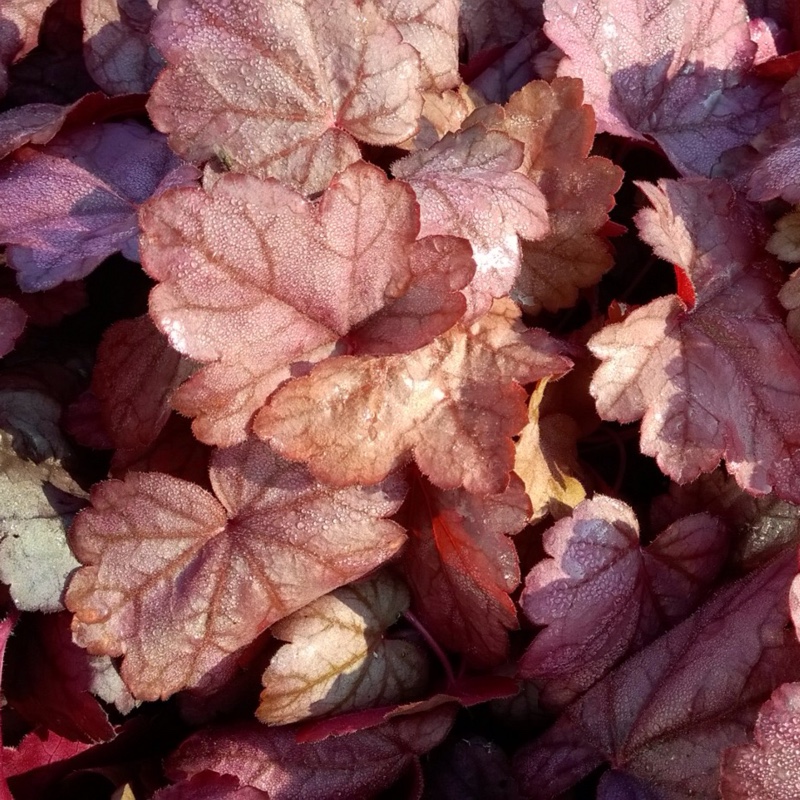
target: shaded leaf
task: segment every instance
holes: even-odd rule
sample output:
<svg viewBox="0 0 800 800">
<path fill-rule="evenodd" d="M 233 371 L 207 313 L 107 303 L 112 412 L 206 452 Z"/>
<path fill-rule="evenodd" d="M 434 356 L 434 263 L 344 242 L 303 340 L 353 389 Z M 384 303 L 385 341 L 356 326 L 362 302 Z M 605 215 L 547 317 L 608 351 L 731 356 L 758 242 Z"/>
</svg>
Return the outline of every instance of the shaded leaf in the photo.
<svg viewBox="0 0 800 800">
<path fill-rule="evenodd" d="M 590 350 L 604 362 L 595 373 L 590 389 L 602 418 L 626 422 L 642 418 L 641 451 L 655 457 L 662 471 L 681 484 L 711 470 L 724 458 L 728 469 L 747 492 L 762 494 L 772 491 L 783 499 L 800 502 L 800 356 L 787 336 L 776 299 L 777 277 L 773 265 L 760 248 L 765 233 L 762 221 L 753 208 L 735 196 L 724 182 L 698 179 L 678 182 L 662 181 L 658 187 L 642 187 L 656 208 L 641 211 L 637 218 L 642 237 L 652 244 L 657 255 L 672 260 L 686 277 L 684 297 L 673 295 L 655 300 L 631 313 L 622 323 L 608 325 L 588 342 Z"/>
<path fill-rule="evenodd" d="M 82 11 L 84 26 L 84 50 L 87 68 L 91 76 L 102 89 L 110 94 L 148 92 L 163 63 L 150 41 L 150 29 L 157 5 L 156 0 L 83 0 Z"/>
<path fill-rule="evenodd" d="M 424 474 L 442 489 L 462 487 L 482 495 L 503 491 L 513 464 L 513 437 L 525 422 L 525 394 L 519 384 L 566 372 L 571 362 L 557 354 L 557 344 L 540 330 L 525 330 L 518 321 L 519 312 L 512 303 L 498 301 L 493 311 L 468 328 L 458 325 L 426 347 L 404 356 L 330 358 L 314 367 L 308 376 L 293 380 L 278 390 L 254 421 L 254 430 L 288 458 L 304 461 L 318 478 L 334 485 L 375 483 L 412 455 Z"/>
<path fill-rule="evenodd" d="M 409 533 L 409 542 L 403 554 L 403 566 L 413 595 L 415 612 L 441 646 L 463 654 L 469 663 L 481 667 L 498 664 L 508 656 L 508 630 L 518 628 L 515 606 L 509 596 L 519 583 L 519 566 L 515 549 L 508 535 L 517 533 L 525 525 L 530 507 L 519 478 L 514 475 L 504 493 L 481 498 L 462 490 L 440 491 L 420 478 L 415 482 L 406 507 L 405 523 Z"/>
<path fill-rule="evenodd" d="M 544 20 L 542 10 L 543 0 L 461 0 L 460 31 L 470 57 L 482 50 L 515 43 L 528 33 L 540 27 Z"/>
<path fill-rule="evenodd" d="M 377 145 L 397 144 L 414 134 L 421 107 L 419 58 L 415 49 L 403 42 L 396 26 L 384 19 L 373 5 L 347 0 L 305 0 L 299 3 L 282 0 L 264 5 L 255 0 L 238 0 L 234 2 L 173 0 L 163 5 L 153 27 L 153 40 L 168 64 L 154 87 L 148 109 L 157 128 L 170 135 L 170 146 L 187 159 L 199 163 L 217 156 L 235 171 L 276 178 L 309 194 L 323 190 L 335 174 L 360 158 L 355 138 Z"/>
<path fill-rule="evenodd" d="M 92 375 L 92 391 L 100 404 L 103 425 L 108 432 L 115 447 L 128 449 L 145 448 L 155 440 L 169 418 L 171 395 L 191 370 L 191 366 L 173 349 L 147 316 L 137 318 L 116 322 L 106 330 L 97 352 L 97 358 Z"/>
<path fill-rule="evenodd" d="M 599 130 L 640 140 L 652 137 L 662 147 L 676 168 L 684 174 L 709 175 L 722 152 L 744 144 L 776 118 L 777 95 L 771 83 L 748 76 L 757 48 L 751 40 L 744 0 L 638 0 L 624 4 L 607 0 L 590 0 L 577 4 L 563 0 L 545 0 L 546 33 L 567 55 L 558 72 L 583 79 L 586 96 L 597 115 Z"/>
<path fill-rule="evenodd" d="M 528 408 L 529 421 L 522 430 L 517 441 L 514 470 L 524 482 L 526 492 L 532 504 L 531 520 L 536 520 L 550 513 L 555 515 L 564 507 L 573 508 L 585 498 L 586 493 L 580 480 L 574 476 L 580 473 L 576 445 L 579 431 L 576 423 L 569 415 L 561 413 L 549 413 L 540 419 L 542 403 L 548 383 L 547 379 L 542 379 L 531 396 Z"/>
<path fill-rule="evenodd" d="M 72 549 L 85 566 L 73 575 L 66 596 L 67 607 L 75 613 L 73 630 L 76 642 L 94 654 L 123 655 L 121 674 L 134 696 L 142 700 L 166 697 L 182 688 L 203 686 L 205 675 L 275 622 L 331 590 L 352 581 L 382 563 L 400 547 L 404 538 L 397 524 L 380 519 L 394 512 L 402 501 L 403 485 L 394 479 L 372 488 L 329 489 L 314 481 L 302 467 L 285 462 L 260 443 L 252 442 L 216 452 L 211 464 L 211 480 L 216 496 L 191 483 L 158 473 L 128 473 L 124 481 L 111 480 L 94 486 L 90 506 L 78 517 L 71 532 Z"/>
<path fill-rule="evenodd" d="M 101 124 L 60 134 L 41 151 L 26 146 L 0 165 L 0 240 L 8 244 L 7 261 L 18 273 L 19 285 L 26 291 L 37 291 L 86 276 L 107 257 L 118 250 L 131 259 L 138 259 L 136 213 L 138 205 L 158 190 L 159 186 L 182 163 L 169 150 L 163 137 L 149 131 L 136 122 L 125 122 Z M 179 172 L 185 183 L 193 177 L 187 172 Z"/>
<path fill-rule="evenodd" d="M 229 775 L 221 775 L 207 770 L 194 774 L 191 778 L 179 782 L 169 787 L 160 790 L 153 796 L 153 800 L 266 800 L 269 796 L 264 792 L 249 786 L 242 786 L 236 777 Z"/>
<path fill-rule="evenodd" d="M 7 69 L 10 64 L 22 58 L 36 46 L 44 13 L 54 0 L 17 0 L 12 3 L 6 3 L 0 11 L 0 97 L 6 93 L 8 86 L 8 78 Z"/>
<path fill-rule="evenodd" d="M 684 800 L 688 796 L 712 800 L 718 797 L 718 769 L 724 749 L 743 742 L 761 704 L 777 685 L 797 674 L 798 650 L 796 640 L 786 632 L 787 613 L 786 592 L 796 569 L 795 553 L 787 552 L 757 571 L 723 589 L 691 617 L 635 655 L 572 704 L 547 733 L 518 752 L 513 766 L 522 789 L 544 799 L 556 797 L 604 760 L 612 762 L 616 769 L 634 777 L 664 800 Z"/>
<path fill-rule="evenodd" d="M 726 555 L 726 531 L 720 523 L 705 513 L 677 521 L 646 548 L 639 547 L 639 524 L 631 508 L 621 501 L 598 495 L 577 505 L 571 517 L 560 520 L 544 534 L 544 548 L 551 557 L 540 562 L 529 572 L 520 602 L 525 613 L 534 624 L 548 626 L 538 633 L 518 664 L 520 676 L 539 682 L 545 704 L 562 707 L 586 690 L 623 659 L 638 650 L 693 611 L 718 574 Z"/>
<path fill-rule="evenodd" d="M 349 585 L 322 597 L 273 626 L 271 633 L 276 638 L 289 643 L 278 650 L 261 678 L 264 686 L 256 714 L 266 724 L 285 724 L 305 718 L 406 700 L 423 688 L 427 680 L 426 654 L 410 642 L 385 637 L 386 630 L 408 608 L 409 592 L 402 583 L 387 573 L 381 573 L 374 578 Z"/>
<path fill-rule="evenodd" d="M 236 776 L 242 784 L 267 792 L 272 800 L 332 800 L 346 796 L 368 800 L 393 783 L 395 779 L 421 755 L 436 746 L 449 731 L 454 715 L 452 708 L 444 706 L 422 713 L 391 720 L 371 729 L 331 738 L 315 743 L 297 744 L 292 728 L 266 728 L 256 723 L 241 723 L 223 728 L 202 731 L 189 738 L 169 760 L 166 771 L 174 778 L 190 775 L 206 769 Z"/>
</svg>

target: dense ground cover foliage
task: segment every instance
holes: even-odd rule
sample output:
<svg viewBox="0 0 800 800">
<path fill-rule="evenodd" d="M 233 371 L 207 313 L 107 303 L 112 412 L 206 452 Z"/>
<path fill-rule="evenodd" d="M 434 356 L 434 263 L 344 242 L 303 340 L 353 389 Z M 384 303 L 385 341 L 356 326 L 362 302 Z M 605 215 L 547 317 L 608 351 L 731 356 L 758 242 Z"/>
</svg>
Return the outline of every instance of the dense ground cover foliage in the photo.
<svg viewBox="0 0 800 800">
<path fill-rule="evenodd" d="M 800 27 L 795 0 L 58 0 L 10 0 L 0 8 L 0 656 L 3 701 L 0 797 L 152 800 L 436 799 L 795 800 L 800 797 L 800 272 Z"/>
</svg>

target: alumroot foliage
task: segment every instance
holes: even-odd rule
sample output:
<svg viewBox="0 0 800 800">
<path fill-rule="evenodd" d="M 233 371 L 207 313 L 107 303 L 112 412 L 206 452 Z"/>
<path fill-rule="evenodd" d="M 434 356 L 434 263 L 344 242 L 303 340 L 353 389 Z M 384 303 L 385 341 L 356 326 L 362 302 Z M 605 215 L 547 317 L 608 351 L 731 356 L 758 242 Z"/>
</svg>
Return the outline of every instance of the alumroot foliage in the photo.
<svg viewBox="0 0 800 800">
<path fill-rule="evenodd" d="M 794 0 L 269 0 L 17 0 L 0 8 L 0 599 L 1 716 L 0 797 L 124 797 L 139 800 L 241 800 L 613 798 L 758 800 L 800 797 L 800 576 L 800 271 L 800 75 L 800 12 Z"/>
</svg>

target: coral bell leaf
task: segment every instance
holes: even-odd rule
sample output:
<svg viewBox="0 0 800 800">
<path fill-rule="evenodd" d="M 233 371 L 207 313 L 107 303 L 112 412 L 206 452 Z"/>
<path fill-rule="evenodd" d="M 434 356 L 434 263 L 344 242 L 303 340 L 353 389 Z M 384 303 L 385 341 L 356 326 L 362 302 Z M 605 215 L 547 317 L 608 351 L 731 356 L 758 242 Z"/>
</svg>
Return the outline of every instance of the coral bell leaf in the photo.
<svg viewBox="0 0 800 800">
<path fill-rule="evenodd" d="M 415 134 L 422 103 L 418 54 L 372 3 L 353 0 L 276 0 L 267 4 L 255 0 L 171 0 L 163 4 L 153 27 L 153 40 L 168 64 L 154 87 L 148 109 L 157 128 L 170 135 L 170 145 L 188 160 L 199 163 L 217 157 L 236 171 L 276 178 L 310 194 L 325 189 L 333 175 L 360 158 L 355 138 L 377 145 L 397 144 Z"/>
<path fill-rule="evenodd" d="M 609 325 L 590 339 L 588 348 L 602 360 L 590 387 L 601 417 L 627 422 L 642 418 L 641 451 L 655 457 L 664 472 L 681 484 L 715 468 L 722 457 L 741 486 L 751 493 L 775 492 L 780 498 L 800 502 L 800 356 L 786 333 L 776 296 L 780 278 L 762 248 L 766 235 L 762 221 L 745 201 L 737 200 L 725 182 L 696 179 L 677 182 L 666 181 L 645 190 L 655 209 L 641 211 L 637 219 L 643 239 L 652 244 L 657 255 L 674 261 L 688 276 L 696 302 L 692 308 L 676 295 L 659 298 L 634 311 L 621 323 Z"/>
<path fill-rule="evenodd" d="M 167 774 L 173 777 L 182 777 L 206 770 L 237 776 L 241 784 L 265 791 L 272 800 L 336 800 L 344 797 L 362 800 L 374 798 L 422 755 L 440 743 L 449 732 L 455 712 L 452 706 L 444 705 L 416 714 L 392 719 L 378 726 L 312 743 L 298 743 L 291 728 L 267 728 L 257 723 L 243 723 L 199 732 L 184 742 L 167 763 Z"/>
<path fill-rule="evenodd" d="M 477 270 L 469 290 L 470 315 L 473 319 L 488 310 L 493 299 L 508 294 L 521 267 L 519 237 L 532 240 L 542 238 L 549 230 L 546 201 L 538 187 L 526 176 L 515 170 L 522 164 L 524 149 L 521 144 L 500 131 L 488 131 L 479 124 L 461 132 L 448 135 L 428 149 L 408 156 L 392 166 L 393 174 L 411 183 L 420 203 L 421 235 L 443 234 L 464 237 L 471 242 Z"/>
<path fill-rule="evenodd" d="M 15 2 L 4 4 L 1 12 L 2 24 L 0 35 L 0 96 L 4 95 L 8 87 L 7 67 L 14 61 L 19 60 L 36 46 L 44 13 L 55 0 L 16 0 Z"/>
<path fill-rule="evenodd" d="M 93 79 L 102 89 L 110 94 L 122 94 L 148 91 L 162 66 L 162 61 L 150 41 L 150 27 L 155 14 L 157 0 L 83 0 L 82 13 L 84 24 L 84 51 L 87 68 Z"/>
<path fill-rule="evenodd" d="M 734 747 L 725 753 L 722 766 L 721 797 L 725 800 L 793 800 L 800 795 L 800 683 L 787 683 L 776 689 L 760 711 L 755 730 L 755 742 Z"/>
<path fill-rule="evenodd" d="M 413 596 L 415 612 L 437 641 L 447 648 L 464 654 L 469 663 L 481 667 L 500 664 L 508 653 L 508 630 L 518 628 L 515 606 L 509 596 L 519 583 L 519 564 L 514 546 L 508 535 L 514 535 L 526 525 L 530 504 L 519 477 L 512 476 L 507 489 L 501 494 L 482 497 L 470 494 L 462 489 L 441 491 L 420 478 L 412 488 L 408 504 L 409 543 L 403 555 L 403 564 Z"/>
<path fill-rule="evenodd" d="M 150 311 L 157 324 L 177 350 L 201 362 L 218 362 L 195 375 L 179 392 L 174 402 L 179 410 L 199 416 L 194 431 L 205 442 L 227 446 L 243 439 L 249 419 L 284 378 L 293 362 L 306 360 L 318 347 L 331 344 L 408 290 L 413 274 L 410 256 L 419 228 L 417 207 L 410 187 L 400 182 L 390 182 L 381 171 L 360 161 L 341 173 L 320 199 L 313 203 L 281 184 L 240 175 L 223 175 L 209 194 L 199 188 L 178 189 L 153 200 L 142 209 L 142 256 L 145 269 L 161 284 L 151 292 Z"/>
<path fill-rule="evenodd" d="M 363 575 L 393 555 L 405 540 L 398 524 L 380 519 L 394 512 L 402 501 L 404 486 L 395 478 L 371 488 L 330 489 L 314 481 L 301 466 L 286 463 L 258 441 L 216 452 L 209 470 L 216 497 L 196 485 L 158 473 L 129 473 L 123 481 L 108 481 L 94 487 L 91 506 L 76 520 L 70 539 L 75 553 L 85 565 L 73 575 L 65 602 L 75 614 L 73 630 L 77 642 L 95 654 L 124 655 L 121 673 L 132 693 L 139 699 L 166 697 L 182 688 L 202 686 L 204 677 L 228 655 L 250 643 L 271 624 L 326 593 Z"/>
<path fill-rule="evenodd" d="M 760 705 L 780 683 L 797 670 L 798 646 L 793 632 L 787 633 L 788 609 L 785 595 L 796 569 L 796 555 L 791 550 L 719 592 L 696 613 L 617 668 L 575 702 L 543 736 L 519 750 L 515 758 L 515 771 L 523 791 L 542 800 L 556 797 L 605 759 L 621 772 L 631 776 L 662 800 L 681 800 L 692 797 L 714 800 L 717 796 L 719 762 L 726 747 L 743 743 Z"/>
<path fill-rule="evenodd" d="M 497 301 L 492 311 L 468 328 L 459 324 L 427 346 L 406 355 L 378 357 L 368 356 L 330 358 L 314 367 L 309 375 L 294 380 L 279 389 L 253 422 L 256 434 L 270 441 L 287 458 L 304 461 L 319 479 L 337 486 L 380 481 L 412 455 L 423 473 L 436 485 L 447 490 L 462 486 L 469 491 L 486 494 L 500 492 L 506 487 L 515 456 L 512 438 L 526 423 L 525 393 L 519 384 L 566 372 L 572 363 L 558 352 L 558 344 L 541 330 L 526 330 L 518 320 L 520 313 L 511 301 Z"/>
<path fill-rule="evenodd" d="M 520 604 L 533 623 L 548 627 L 539 633 L 519 663 L 519 674 L 543 684 L 543 698 L 552 705 L 564 705 L 591 686 L 625 656 L 641 648 L 671 624 L 687 616 L 719 571 L 726 555 L 726 532 L 721 524 L 705 513 L 679 520 L 644 550 L 639 546 L 638 523 L 630 507 L 620 501 L 599 495 L 578 505 L 571 517 L 560 520 L 544 536 L 544 546 L 551 558 L 539 562 L 528 575 Z"/>
<path fill-rule="evenodd" d="M 28 317 L 24 310 L 14 301 L 8 298 L 0 297 L 0 357 L 4 356 L 13 350 L 17 340 L 21 335 L 25 327 Z"/>
<path fill-rule="evenodd" d="M 163 181 L 174 182 L 192 178 L 192 174 L 181 169 L 181 161 L 169 150 L 163 137 L 132 121 L 101 124 L 62 133 L 41 150 L 22 148 L 0 165 L 0 241 L 7 243 L 8 264 L 17 270 L 19 286 L 26 291 L 38 291 L 84 277 L 110 255 L 120 249 L 127 258 L 138 259 L 138 229 L 136 216 L 138 205 L 160 189 Z"/>
<path fill-rule="evenodd" d="M 285 724 L 309 717 L 392 703 L 408 699 L 424 687 L 427 680 L 427 662 L 425 653 L 412 642 L 384 637 L 386 629 L 409 607 L 409 592 L 402 582 L 388 574 L 379 573 L 376 577 L 343 587 L 313 602 L 273 626 L 271 632 L 274 637 L 287 642 L 272 659 L 261 680 L 264 686 L 256 716 L 266 724 Z"/>
<path fill-rule="evenodd" d="M 92 389 L 102 408 L 102 421 L 116 447 L 130 449 L 145 448 L 154 441 L 166 423 L 170 413 L 169 401 L 174 390 L 188 374 L 187 362 L 173 349 L 146 315 L 130 320 L 121 320 L 107 329 L 99 347 L 92 379 Z"/>
<path fill-rule="evenodd" d="M 626 137 L 656 139 L 680 173 L 708 175 L 724 150 L 746 143 L 777 117 L 778 94 L 771 83 L 747 75 L 754 61 L 756 46 L 751 40 L 744 0 L 633 0 L 624 4 L 613 0 L 545 0 L 544 9 L 547 20 L 544 32 L 568 55 L 559 68 L 559 74 L 583 78 L 587 98 L 596 112 L 600 130 Z"/>
</svg>

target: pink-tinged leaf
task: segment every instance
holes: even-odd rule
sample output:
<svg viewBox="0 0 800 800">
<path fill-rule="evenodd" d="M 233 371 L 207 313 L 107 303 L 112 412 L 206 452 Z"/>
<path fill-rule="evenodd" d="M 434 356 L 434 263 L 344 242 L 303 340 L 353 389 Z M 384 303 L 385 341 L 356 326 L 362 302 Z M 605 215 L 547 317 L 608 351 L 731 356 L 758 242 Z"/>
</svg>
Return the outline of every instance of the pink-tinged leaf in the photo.
<svg viewBox="0 0 800 800">
<path fill-rule="evenodd" d="M 92 377 L 92 391 L 101 404 L 103 423 L 116 448 L 144 449 L 154 442 L 170 415 L 170 401 L 173 392 L 188 374 L 191 367 L 170 345 L 146 315 L 135 319 L 119 321 L 107 329 L 100 344 Z"/>
<path fill-rule="evenodd" d="M 461 82 L 458 67 L 458 38 L 459 0 L 376 0 L 376 6 L 384 18 L 396 25 L 404 41 L 415 49 L 420 57 L 421 89 L 439 92 L 456 87 Z"/>
<path fill-rule="evenodd" d="M 543 81 L 532 82 L 511 97 L 495 124 L 525 145 L 524 171 L 539 187 L 547 201 L 550 233 L 539 241 L 522 241 L 522 267 L 513 294 L 531 314 L 544 308 L 550 311 L 573 306 L 577 301 L 579 289 L 594 285 L 613 263 L 609 247 L 599 232 L 608 221 L 608 213 L 614 206 L 614 195 L 622 183 L 622 170 L 604 158 L 589 155 L 594 141 L 595 127 L 594 111 L 584 101 L 582 84 L 572 79 L 558 78 L 549 84 Z"/>
<path fill-rule="evenodd" d="M 37 291 L 86 276 L 107 257 L 120 249 L 126 257 L 138 259 L 136 213 L 138 205 L 154 193 L 166 175 L 181 163 L 169 150 L 163 136 L 148 131 L 137 123 L 128 121 L 121 123 L 106 123 L 61 134 L 42 151 L 24 147 L 0 166 L 0 240 L 8 244 L 7 255 L 9 265 L 17 270 L 20 287 L 26 291 Z"/>
<path fill-rule="evenodd" d="M 645 209 L 636 216 L 642 237 L 654 247 L 656 254 L 674 262 L 687 279 L 689 305 L 677 295 L 659 298 L 632 312 L 622 323 L 609 325 L 590 339 L 588 348 L 603 361 L 594 376 L 590 389 L 602 418 L 626 422 L 642 418 L 641 451 L 656 458 L 661 469 L 680 484 L 714 469 L 722 458 L 743 489 L 758 494 L 774 491 L 780 498 L 800 502 L 800 356 L 788 337 L 776 297 L 779 278 L 775 266 L 762 249 L 767 231 L 755 208 L 735 196 L 725 182 L 694 179 L 677 182 L 663 181 L 644 190 L 656 209 Z"/>
<path fill-rule="evenodd" d="M 279 389 L 253 422 L 257 435 L 270 441 L 286 457 L 305 462 L 319 479 L 338 486 L 379 481 L 412 456 L 424 474 L 441 489 L 463 488 L 482 495 L 504 491 L 515 458 L 512 438 L 526 423 L 525 392 L 519 385 L 566 372 L 572 363 L 558 352 L 558 344 L 541 330 L 524 328 L 519 321 L 519 309 L 509 301 L 497 301 L 493 310 L 468 328 L 459 324 L 429 345 L 406 355 L 379 357 L 366 356 L 330 358 L 314 367 L 309 375 L 294 380 Z"/>
<path fill-rule="evenodd" d="M 650 510 L 651 527 L 658 530 L 687 515 L 708 512 L 724 522 L 729 531 L 731 543 L 731 561 L 743 572 L 748 572 L 776 555 L 781 550 L 800 541 L 800 508 L 772 495 L 753 496 L 743 491 L 732 477 L 728 476 L 721 468 L 712 473 L 701 476 L 698 480 L 683 486 L 672 484 L 668 495 L 655 498 Z"/>
<path fill-rule="evenodd" d="M 793 273 L 781 289 L 779 296 L 780 302 L 787 311 L 786 326 L 789 334 L 796 346 L 800 347 L 800 270 Z"/>
<path fill-rule="evenodd" d="M 24 310 L 14 301 L 5 297 L 0 297 L 0 357 L 4 356 L 13 350 L 17 340 L 24 330 L 28 317 Z"/>
<path fill-rule="evenodd" d="M 449 706 L 441 706 L 429 711 L 390 720 L 376 727 L 314 743 L 298 744 L 291 728 L 267 728 L 256 723 L 242 723 L 218 729 L 207 729 L 189 738 L 170 759 L 167 765 L 168 776 L 181 777 L 206 770 L 236 776 L 242 784 L 267 792 L 271 800 L 336 800 L 345 796 L 357 800 L 370 800 L 390 785 L 423 754 L 441 742 L 450 730 L 455 711 Z"/>
<path fill-rule="evenodd" d="M 281 382 L 290 376 L 289 366 L 312 358 L 315 350 L 328 347 L 391 301 L 407 292 L 414 274 L 411 255 L 418 232 L 418 213 L 411 189 L 401 182 L 390 182 L 381 171 L 360 161 L 339 175 L 318 201 L 312 203 L 277 182 L 236 175 L 221 176 L 210 194 L 199 188 L 169 191 L 142 208 L 142 256 L 145 269 L 161 284 L 151 292 L 150 313 L 178 351 L 202 362 L 218 362 L 198 372 L 177 394 L 174 405 L 185 414 L 196 416 L 195 433 L 210 444 L 231 444 L 243 439 L 251 416 Z"/>
<path fill-rule="evenodd" d="M 558 73 L 583 78 L 587 99 L 596 111 L 600 130 L 637 139 L 653 138 L 661 146 L 677 169 L 684 174 L 709 175 L 723 151 L 746 143 L 777 117 L 777 93 L 772 83 L 747 76 L 757 48 L 751 40 L 746 9 L 743 0 L 642 0 L 622 4 L 611 0 L 588 0 L 576 4 L 569 0 L 545 0 L 546 33 L 567 55 Z"/>
<path fill-rule="evenodd" d="M 72 741 L 44 728 L 38 728 L 25 736 L 16 748 L 3 747 L 3 768 L 4 774 L 7 778 L 19 775 L 68 760 L 90 749 L 93 745 L 82 742 Z"/>
<path fill-rule="evenodd" d="M 257 789 L 247 786 L 242 786 L 237 778 L 231 775 L 220 775 L 211 771 L 203 771 L 195 774 L 190 778 L 156 792 L 152 800 L 269 800 L 269 795 Z"/>
<path fill-rule="evenodd" d="M 262 443 L 250 442 L 214 454 L 210 476 L 216 497 L 197 485 L 159 473 L 128 473 L 124 481 L 108 481 L 93 488 L 92 505 L 77 518 L 71 532 L 72 549 L 85 566 L 74 574 L 66 594 L 66 606 L 75 613 L 73 630 L 76 642 L 93 653 L 124 657 L 120 673 L 134 696 L 140 699 L 164 698 L 183 688 L 202 686 L 206 675 L 237 650 L 250 643 L 270 625 L 322 595 L 374 569 L 398 550 L 405 538 L 398 524 L 381 519 L 397 510 L 405 489 L 397 478 L 371 488 L 330 489 L 314 481 L 301 466 L 282 461 Z"/>
<path fill-rule="evenodd" d="M 0 114 L 0 158 L 4 158 L 18 148 L 26 144 L 45 145 L 66 125 L 78 127 L 82 125 L 104 122 L 112 118 L 128 114 L 138 114 L 144 111 L 144 95 L 129 95 L 124 97 L 110 98 L 99 92 L 94 92 L 84 96 L 76 102 L 66 106 L 52 103 L 32 103 L 12 108 Z"/>
<path fill-rule="evenodd" d="M 427 683 L 427 656 L 418 646 L 405 640 L 385 637 L 386 631 L 409 606 L 409 591 L 401 581 L 387 573 L 379 573 L 376 577 L 352 584 L 320 598 L 273 626 L 271 636 L 286 642 L 272 658 L 262 677 L 263 689 L 256 715 L 265 724 L 286 724 L 313 716 L 319 716 L 406 700 L 421 692 Z"/>
<path fill-rule="evenodd" d="M 789 550 L 770 563 L 719 592 L 695 614 L 631 658 L 578 699 L 541 738 L 522 748 L 515 757 L 515 772 L 523 791 L 546 800 L 565 790 L 604 760 L 642 783 L 661 800 L 684 800 L 689 797 L 712 800 L 718 797 L 718 766 L 725 748 L 744 742 L 760 705 L 778 685 L 797 673 L 798 645 L 793 632 L 787 631 L 789 583 L 796 572 L 796 555 Z M 585 759 L 575 759 L 576 742 L 587 751 Z M 563 767 L 565 759 L 576 765 L 570 772 Z M 599 760 L 590 757 L 591 751 L 602 754 Z"/>
<path fill-rule="evenodd" d="M 460 16 L 460 33 L 466 44 L 468 57 L 472 57 L 480 51 L 504 45 L 515 44 L 527 34 L 540 28 L 544 20 L 542 10 L 543 0 L 462 0 Z"/>
<path fill-rule="evenodd" d="M 743 173 L 747 183 L 748 195 L 752 200 L 764 201 L 780 197 L 791 203 L 800 203 L 800 171 L 797 166 L 800 147 L 800 78 L 795 77 L 783 87 L 783 99 L 781 105 L 780 120 L 766 130 L 750 143 L 755 152 L 743 153 L 745 163 L 732 165 Z M 734 159 L 738 154 L 731 154 Z"/>
<path fill-rule="evenodd" d="M 577 505 L 571 517 L 561 519 L 544 534 L 544 548 L 551 557 L 538 563 L 528 575 L 520 603 L 526 615 L 536 624 L 548 626 L 535 637 L 519 664 L 519 674 L 542 685 L 542 699 L 548 706 L 563 706 L 588 689 L 625 657 L 634 653 L 693 610 L 721 568 L 726 554 L 726 531 L 720 523 L 705 513 L 677 521 L 644 550 L 639 545 L 639 524 L 631 508 L 620 501 L 600 495 Z"/>
<path fill-rule="evenodd" d="M 486 667 L 500 663 L 508 656 L 508 630 L 518 628 L 515 606 L 509 596 L 519 583 L 519 565 L 514 545 L 507 535 L 516 533 L 527 524 L 530 504 L 520 479 L 513 475 L 508 487 L 502 494 L 485 497 L 471 495 L 463 490 L 440 491 L 419 477 L 409 498 L 404 521 L 409 533 L 409 542 L 403 554 L 403 566 L 412 592 L 415 612 L 439 644 L 449 649 L 463 654 L 472 665 Z"/>
<path fill-rule="evenodd" d="M 97 84 L 109 94 L 142 93 L 149 91 L 163 63 L 150 41 L 150 29 L 157 5 L 156 0 L 83 0 L 82 11 L 84 26 L 84 52 L 88 71 Z"/>
<path fill-rule="evenodd" d="M 205 488 L 209 487 L 208 470 L 212 449 L 194 438 L 189 420 L 173 412 L 168 418 L 157 438 L 145 448 L 116 449 L 109 470 L 109 477 L 122 478 L 128 471 L 149 472 L 160 472 L 193 482 Z"/>
<path fill-rule="evenodd" d="M 351 351 L 376 355 L 413 351 L 430 343 L 439 335 L 444 333 L 463 317 L 467 306 L 464 294 L 458 291 L 468 285 L 476 272 L 470 244 L 467 240 L 449 236 L 429 236 L 415 241 L 409 259 L 412 281 L 409 291 L 372 316 L 349 337 Z"/>
<path fill-rule="evenodd" d="M 281 180 L 309 194 L 323 190 L 335 174 L 360 158 L 355 138 L 376 145 L 398 144 L 415 133 L 421 106 L 419 57 L 394 24 L 385 20 L 375 6 L 350 0 L 306 0 L 300 3 L 278 0 L 265 5 L 257 0 L 173 0 L 163 5 L 153 27 L 153 41 L 168 63 L 154 87 L 148 110 L 157 128 L 170 135 L 170 145 L 186 159 L 198 163 L 216 157 L 233 170 Z"/>
<path fill-rule="evenodd" d="M 465 708 L 504 698 L 510 698 L 518 692 L 519 687 L 517 682 L 504 676 L 491 675 L 471 676 L 460 677 L 449 683 L 446 691 L 438 692 L 425 699 L 403 704 L 368 709 L 339 715 L 326 719 L 305 723 L 296 729 L 296 741 L 300 743 L 311 743 L 375 727 L 387 721 L 427 711 L 444 706 L 461 706 Z"/>
<path fill-rule="evenodd" d="M 542 238 L 549 230 L 546 201 L 538 187 L 527 177 L 516 170 L 522 164 L 524 149 L 521 144 L 499 131 L 488 131 L 479 124 L 464 131 L 447 135 L 429 149 L 408 156 L 392 166 L 393 174 L 409 182 L 415 191 L 420 207 L 421 235 L 450 235 L 463 237 L 471 242 L 477 270 L 467 292 L 470 319 L 475 319 L 490 308 L 493 299 L 508 293 L 513 285 L 520 268 L 520 237 L 531 240 Z"/>
<path fill-rule="evenodd" d="M 800 795 L 800 683 L 787 683 L 777 688 L 760 710 L 755 729 L 754 742 L 737 746 L 727 751 L 723 757 L 720 789 L 723 800 L 793 800 Z"/>
<path fill-rule="evenodd" d="M 7 654 L 8 671 L 3 680 L 4 695 L 13 708 L 34 725 L 40 725 L 59 735 L 74 741 L 89 742 L 106 741 L 115 735 L 106 713 L 91 693 L 96 673 L 91 656 L 72 642 L 69 613 L 25 615 L 17 629 Z"/>
<path fill-rule="evenodd" d="M 22 58 L 36 46 L 43 15 L 54 0 L 15 0 L 15 2 L 4 3 L 0 13 L 0 97 L 6 93 L 8 86 L 7 68 L 12 63 Z"/>
</svg>

